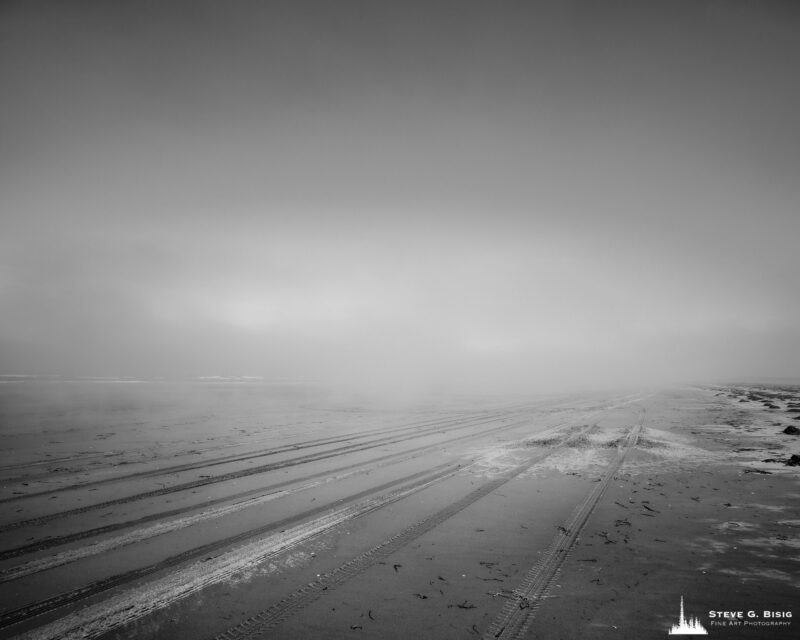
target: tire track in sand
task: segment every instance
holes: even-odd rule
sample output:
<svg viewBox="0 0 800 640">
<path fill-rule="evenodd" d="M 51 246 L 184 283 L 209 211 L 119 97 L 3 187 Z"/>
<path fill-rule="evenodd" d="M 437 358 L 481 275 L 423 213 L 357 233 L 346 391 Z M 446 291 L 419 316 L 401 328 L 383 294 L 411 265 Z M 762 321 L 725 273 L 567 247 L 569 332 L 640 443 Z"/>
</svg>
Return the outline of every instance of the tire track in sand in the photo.
<svg viewBox="0 0 800 640">
<path fill-rule="evenodd" d="M 175 465 L 82 482 L 69 485 L 0 498 L 0 504 L 15 502 L 31 498 L 134 480 L 173 474 L 188 471 L 205 469 L 211 467 L 312 448 L 367 438 L 373 436 L 413 430 L 441 428 L 486 419 L 486 415 L 472 415 L 433 419 L 420 422 L 403 424 L 388 428 L 381 428 L 343 434 L 335 437 L 319 438 L 241 454 L 235 454 Z M 518 407 L 509 407 L 501 414 L 497 414 L 493 417 L 508 417 L 525 410 L 533 410 L 532 406 L 522 405 Z M 30 480 L 31 477 L 22 476 L 18 478 L 4 478 L 5 482 Z M 76 456 L 31 464 L 44 464 L 51 462 L 78 459 Z M 93 454 L 97 457 L 106 454 Z M 53 474 L 44 474 L 49 477 Z"/>
<path fill-rule="evenodd" d="M 331 515 L 319 517 L 330 509 L 338 509 L 350 519 L 382 507 L 455 473 L 464 467 L 460 464 L 446 463 L 425 471 L 419 472 L 351 495 L 275 522 L 217 540 L 166 558 L 156 563 L 141 567 L 95 581 L 81 587 L 0 614 L 0 629 L 10 626 L 22 621 L 57 609 L 111 589 L 177 566 L 257 537 L 285 529 L 310 518 L 317 518 L 322 521 L 330 521 Z M 364 499 L 376 492 L 383 492 L 399 486 L 404 485 L 390 493 L 349 507 L 341 508 L 345 504 Z"/>
<path fill-rule="evenodd" d="M 541 601 L 546 598 L 554 581 L 590 516 L 630 450 L 636 445 L 644 423 L 645 410 L 643 408 L 639 421 L 628 433 L 622 447 L 618 449 L 617 455 L 606 470 L 600 481 L 576 508 L 537 562 L 528 572 L 520 584 L 513 592 L 498 615 L 484 634 L 481 640 L 521 640 L 525 637 Z"/>
<path fill-rule="evenodd" d="M 201 509 L 223 505 L 234 500 L 254 496 L 259 497 L 270 491 L 279 491 L 288 486 L 330 476 L 332 474 L 345 474 L 365 472 L 373 468 L 402 462 L 420 453 L 430 451 L 432 445 L 422 445 L 405 451 L 379 456 L 368 461 L 344 466 L 308 475 L 298 479 L 292 479 L 206 501 L 199 505 L 195 504 L 147 515 L 136 519 L 106 525 L 65 535 L 47 538 L 0 552 L 0 561 L 36 552 L 70 543 L 177 516 Z M 528 422 L 528 419 L 506 424 L 473 434 L 454 436 L 433 445 L 438 447 L 456 442 L 464 442 L 518 427 Z M 31 526 L 42 524 L 34 519 L 23 521 Z M 562 427 L 565 422 L 550 428 Z"/>
<path fill-rule="evenodd" d="M 96 638 L 113 629 L 131 622 L 245 570 L 257 566 L 348 521 L 368 514 L 426 488 L 473 465 L 447 469 L 384 496 L 379 496 L 252 542 L 207 561 L 201 561 L 154 581 L 67 615 L 63 618 L 19 636 L 27 640 L 71 640 Z M 309 604 L 323 592 L 362 572 L 381 558 L 404 546 L 580 437 L 593 426 L 585 426 L 552 449 L 533 458 L 496 479 L 489 481 L 460 500 L 408 528 L 346 564 L 329 573 L 255 617 L 244 622 L 219 637 L 255 637 L 241 634 L 263 629 L 265 623 L 270 628 L 298 609 Z M 14 622 L 0 620 L 0 626 L 8 626 L 88 596 L 84 589 L 81 593 L 60 603 L 49 600 L 6 614 L 15 618 Z M 551 433 L 566 428 L 561 425 L 544 432 Z M 565 426 L 587 420 L 586 416 Z"/>
<path fill-rule="evenodd" d="M 196 505 L 150 515 L 134 520 L 47 539 L 5 551 L 0 553 L 0 560 L 7 559 L 132 527 L 153 523 L 151 526 L 129 532 L 116 537 L 21 564 L 0 571 L 0 584 L 112 550 L 172 532 L 205 521 L 226 516 L 236 512 L 359 474 L 405 461 L 422 452 L 431 451 L 427 444 L 407 451 L 379 457 L 367 462 L 309 475 L 299 480 L 288 480 L 241 494 L 209 501 L 203 504 L 203 511 L 167 522 L 161 522 L 174 515 L 198 510 Z M 437 444 L 442 445 L 456 441 L 463 442 L 520 426 L 528 421 L 520 421 L 468 436 L 457 436 Z M 259 494 L 228 505 L 232 499 L 253 494 Z M 560 424 L 553 426 L 551 430 L 559 428 Z M 300 482 L 305 483 L 285 489 Z"/>
<path fill-rule="evenodd" d="M 114 499 L 6 524 L 0 526 L 0 533 L 28 526 L 38 526 L 62 518 L 129 503 L 149 498 L 161 496 L 269 472 L 358 452 L 366 451 L 383 446 L 388 446 L 416 439 L 420 437 L 437 433 L 446 433 L 494 423 L 512 418 L 513 413 L 499 415 L 487 420 L 472 420 L 446 430 L 436 426 L 401 437 L 389 437 L 347 446 L 264 465 L 181 483 Z"/>
<path fill-rule="evenodd" d="M 553 454 L 574 442 L 590 430 L 594 425 L 584 427 L 549 450 L 534 457 L 475 489 L 462 498 L 430 516 L 414 524 L 357 557 L 318 578 L 270 607 L 216 636 L 214 640 L 256 640 L 275 627 L 328 592 L 360 574 L 378 562 L 390 556 L 460 512 L 501 487 Z"/>
</svg>

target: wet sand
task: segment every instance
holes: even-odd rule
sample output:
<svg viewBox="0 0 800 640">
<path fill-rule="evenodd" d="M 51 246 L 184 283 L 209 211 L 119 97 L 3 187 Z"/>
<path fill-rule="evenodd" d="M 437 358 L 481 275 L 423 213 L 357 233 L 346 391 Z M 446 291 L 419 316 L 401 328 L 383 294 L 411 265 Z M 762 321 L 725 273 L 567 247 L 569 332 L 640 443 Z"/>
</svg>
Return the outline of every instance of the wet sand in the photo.
<svg viewBox="0 0 800 640">
<path fill-rule="evenodd" d="M 798 613 L 800 554 L 800 487 L 797 468 L 760 461 L 775 456 L 786 459 L 798 451 L 798 441 L 781 432 L 788 420 L 784 410 L 767 410 L 750 403 L 740 406 L 716 398 L 711 404 L 703 393 L 687 408 L 693 420 L 682 417 L 664 423 L 662 431 L 652 428 L 610 488 L 560 574 L 552 597 L 542 604 L 531 627 L 531 637 L 588 638 L 635 638 L 666 637 L 666 630 L 677 622 L 681 596 L 685 599 L 687 615 L 697 616 L 711 637 L 790 638 L 798 632 L 793 618 L 764 618 L 764 611 Z M 740 625 L 737 618 L 710 618 L 709 611 L 743 612 Z"/>
<path fill-rule="evenodd" d="M 148 393 L 115 395 L 130 402 L 114 430 L 106 430 L 99 418 L 59 430 L 57 416 L 36 422 L 59 434 L 26 435 L 4 416 L 15 453 L 5 452 L 3 497 L 6 502 L 0 526 L 1 637 L 104 637 L 104 638 L 665 638 L 681 604 L 714 635 L 709 611 L 757 611 L 751 622 L 779 622 L 782 626 L 725 627 L 726 637 L 793 637 L 791 618 L 762 620 L 764 611 L 791 612 L 799 594 L 797 532 L 800 527 L 800 468 L 783 464 L 800 451 L 800 438 L 782 432 L 795 421 L 798 389 L 706 388 L 463 404 L 452 400 L 390 408 L 305 395 L 269 399 L 259 390 L 213 386 L 217 402 L 194 403 L 193 415 L 161 391 L 162 404 L 144 413 L 134 407 Z M 60 441 L 48 462 L 45 438 Z"/>
</svg>

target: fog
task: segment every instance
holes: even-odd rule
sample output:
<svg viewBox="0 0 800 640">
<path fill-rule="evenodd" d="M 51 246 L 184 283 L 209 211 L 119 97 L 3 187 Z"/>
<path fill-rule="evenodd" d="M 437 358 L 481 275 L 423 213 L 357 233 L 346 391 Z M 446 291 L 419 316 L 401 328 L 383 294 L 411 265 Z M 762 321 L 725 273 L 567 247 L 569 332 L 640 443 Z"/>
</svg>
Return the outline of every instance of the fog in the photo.
<svg viewBox="0 0 800 640">
<path fill-rule="evenodd" d="M 305 3 L 209 2 L 116 3 L 5 2 L 0 9 L 0 220 L 0 373 L 154 377 L 249 376 L 387 389 L 552 390 L 761 377 L 800 378 L 800 269 L 795 253 L 800 231 L 798 206 L 800 11 L 786 2 Z"/>
</svg>

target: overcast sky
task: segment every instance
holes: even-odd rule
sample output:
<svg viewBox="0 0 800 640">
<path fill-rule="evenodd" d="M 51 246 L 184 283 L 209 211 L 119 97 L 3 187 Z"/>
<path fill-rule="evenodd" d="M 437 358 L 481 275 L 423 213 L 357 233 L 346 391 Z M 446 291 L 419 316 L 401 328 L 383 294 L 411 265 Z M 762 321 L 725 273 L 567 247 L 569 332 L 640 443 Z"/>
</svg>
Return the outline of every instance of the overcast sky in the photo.
<svg viewBox="0 0 800 640">
<path fill-rule="evenodd" d="M 71 1 L 0 3 L 0 373 L 157 376 L 242 375 L 407 385 L 449 384 L 533 389 L 575 385 L 800 375 L 800 87 L 800 7 L 797 3 L 741 0 L 452 2 Z"/>
</svg>

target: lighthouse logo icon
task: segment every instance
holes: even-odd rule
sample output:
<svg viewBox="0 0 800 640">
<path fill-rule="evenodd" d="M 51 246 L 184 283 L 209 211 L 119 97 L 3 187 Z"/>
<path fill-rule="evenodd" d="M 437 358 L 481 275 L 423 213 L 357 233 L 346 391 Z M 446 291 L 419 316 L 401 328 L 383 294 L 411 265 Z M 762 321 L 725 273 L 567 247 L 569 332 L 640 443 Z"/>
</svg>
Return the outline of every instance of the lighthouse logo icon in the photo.
<svg viewBox="0 0 800 640">
<path fill-rule="evenodd" d="M 680 614 L 678 624 L 672 625 L 669 631 L 669 635 L 708 635 L 707 631 L 700 623 L 696 617 L 686 619 L 684 612 L 684 607 L 683 598 L 681 595 Z"/>
</svg>

